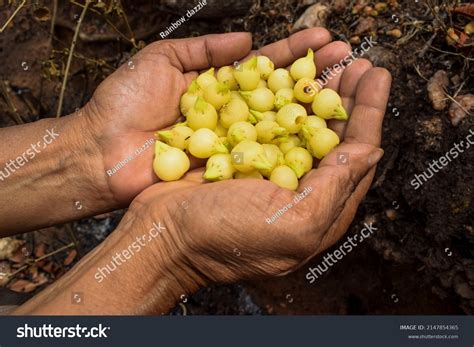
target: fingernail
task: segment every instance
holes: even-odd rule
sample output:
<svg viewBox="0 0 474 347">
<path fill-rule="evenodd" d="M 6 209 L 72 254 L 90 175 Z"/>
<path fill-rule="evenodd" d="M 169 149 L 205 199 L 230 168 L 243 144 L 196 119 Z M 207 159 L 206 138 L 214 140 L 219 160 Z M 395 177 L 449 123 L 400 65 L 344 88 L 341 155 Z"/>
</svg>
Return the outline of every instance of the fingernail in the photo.
<svg viewBox="0 0 474 347">
<path fill-rule="evenodd" d="M 370 154 L 368 159 L 368 163 L 371 167 L 372 166 L 378 163 L 378 161 L 382 158 L 384 154 L 384 150 L 380 148 L 378 148 Z"/>
</svg>

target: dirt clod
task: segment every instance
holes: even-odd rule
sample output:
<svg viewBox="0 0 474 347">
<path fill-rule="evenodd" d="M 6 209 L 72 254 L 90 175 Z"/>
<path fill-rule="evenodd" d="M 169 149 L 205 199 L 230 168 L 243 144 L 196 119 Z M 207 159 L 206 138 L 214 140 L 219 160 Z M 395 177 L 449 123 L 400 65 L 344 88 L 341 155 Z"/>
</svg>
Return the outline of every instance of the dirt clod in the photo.
<svg viewBox="0 0 474 347">
<path fill-rule="evenodd" d="M 377 25 L 376 19 L 369 17 L 366 18 L 362 18 L 354 31 L 355 35 L 360 35 L 365 33 L 376 32 L 377 26 Z"/>
<path fill-rule="evenodd" d="M 303 14 L 295 23 L 294 27 L 292 28 L 292 32 L 294 32 L 309 28 L 316 27 L 326 27 L 326 23 L 329 12 L 328 6 L 321 4 L 317 3 L 317 4 L 310 6 Z"/>
<path fill-rule="evenodd" d="M 446 108 L 448 103 L 448 100 L 445 94 L 447 88 L 449 84 L 449 80 L 446 71 L 438 70 L 430 79 L 427 86 L 428 94 L 430 100 L 434 109 L 437 110 L 442 110 Z"/>
<path fill-rule="evenodd" d="M 474 94 L 468 94 L 464 95 L 460 95 L 453 99 L 457 102 L 453 102 L 450 107 L 449 112 L 450 119 L 453 126 L 458 126 L 461 121 L 468 115 L 472 115 L 471 111 L 474 109 Z"/>
<path fill-rule="evenodd" d="M 340 14 L 344 12 L 347 8 L 350 2 L 349 0 L 335 0 L 333 4 L 333 9 L 335 13 Z"/>
<path fill-rule="evenodd" d="M 380 46 L 375 46 L 366 51 L 364 57 L 370 60 L 375 66 L 384 67 L 391 71 L 396 71 L 399 67 L 399 62 L 397 56 L 390 50 L 384 47 Z"/>
</svg>

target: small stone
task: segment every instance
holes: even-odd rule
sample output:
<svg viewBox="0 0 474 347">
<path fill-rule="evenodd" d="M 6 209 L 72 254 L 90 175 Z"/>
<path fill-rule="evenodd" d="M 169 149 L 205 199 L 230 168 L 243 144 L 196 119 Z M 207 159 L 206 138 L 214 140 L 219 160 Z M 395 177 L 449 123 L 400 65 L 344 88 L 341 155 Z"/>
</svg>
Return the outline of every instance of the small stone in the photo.
<svg viewBox="0 0 474 347">
<path fill-rule="evenodd" d="M 377 12 L 381 13 L 386 11 L 388 7 L 387 3 L 381 2 L 374 4 L 374 8 Z"/>
<path fill-rule="evenodd" d="M 397 214 L 396 210 L 392 209 L 387 209 L 385 212 L 386 215 L 389 220 L 393 221 L 397 218 Z"/>
<path fill-rule="evenodd" d="M 365 7 L 361 5 L 356 5 L 354 6 L 353 7 L 351 13 L 353 14 L 357 14 Z"/>
<path fill-rule="evenodd" d="M 396 0 L 389 0 L 388 2 L 390 7 L 393 9 L 395 9 L 399 7 L 398 1 Z"/>
<path fill-rule="evenodd" d="M 402 36 L 402 33 L 400 29 L 393 29 L 391 30 L 386 32 L 387 35 L 398 39 L 399 38 Z"/>
<path fill-rule="evenodd" d="M 464 31 L 467 35 L 470 35 L 474 33 L 474 21 L 471 21 L 465 26 Z"/>
<path fill-rule="evenodd" d="M 350 43 L 354 45 L 359 45 L 361 43 L 361 39 L 360 36 L 356 36 L 358 35 L 351 37 L 349 40 Z"/>
<path fill-rule="evenodd" d="M 373 10 L 368 14 L 373 17 L 377 17 L 379 14 L 379 12 L 375 10 Z"/>
<path fill-rule="evenodd" d="M 372 6 L 365 6 L 363 11 L 366 15 L 370 15 L 370 13 L 374 10 Z"/>
</svg>

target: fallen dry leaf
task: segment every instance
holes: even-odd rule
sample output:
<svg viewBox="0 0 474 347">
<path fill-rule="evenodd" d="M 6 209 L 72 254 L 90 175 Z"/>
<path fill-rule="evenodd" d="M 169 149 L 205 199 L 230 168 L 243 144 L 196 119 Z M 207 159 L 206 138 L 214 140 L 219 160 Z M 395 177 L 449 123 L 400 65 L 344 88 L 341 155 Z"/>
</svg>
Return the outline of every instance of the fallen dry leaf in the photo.
<svg viewBox="0 0 474 347">
<path fill-rule="evenodd" d="M 29 293 L 35 290 L 39 285 L 35 283 L 23 279 L 19 279 L 11 284 L 9 287 L 9 289 L 15 292 L 24 293 Z"/>
<path fill-rule="evenodd" d="M 43 273 L 39 272 L 37 277 L 35 278 L 34 283 L 38 285 L 39 286 L 44 284 L 48 282 L 48 277 Z"/>
<path fill-rule="evenodd" d="M 21 264 L 25 263 L 27 259 L 27 256 L 26 256 L 24 251 L 22 249 L 25 247 L 19 247 L 14 253 L 13 255 L 8 258 L 8 260 L 14 263 Z"/>
<path fill-rule="evenodd" d="M 56 272 L 57 268 L 56 264 L 52 261 L 47 261 L 49 262 L 43 262 L 45 263 L 38 266 L 44 271 L 50 274 L 54 274 Z"/>
<path fill-rule="evenodd" d="M 0 262 L 0 287 L 2 287 L 6 285 L 8 283 L 9 279 L 9 275 L 12 271 L 9 263 L 5 261 L 1 261 L 3 262 Z"/>
<path fill-rule="evenodd" d="M 9 287 L 9 289 L 15 292 L 24 293 L 29 293 L 33 291 L 40 286 L 48 282 L 48 278 L 42 273 L 39 273 L 34 281 L 30 281 L 23 279 L 19 279 L 12 283 Z"/>
<path fill-rule="evenodd" d="M 454 47 L 461 48 L 472 46 L 473 42 L 473 40 L 469 38 L 470 37 L 463 32 L 457 29 L 450 28 L 447 32 L 446 39 L 447 43 L 452 46 Z"/>
<path fill-rule="evenodd" d="M 35 281 L 39 273 L 39 270 L 37 266 L 33 265 L 29 267 L 28 272 L 31 276 L 31 278 Z"/>
<path fill-rule="evenodd" d="M 67 266 L 71 264 L 74 260 L 77 255 L 77 251 L 75 250 L 71 250 L 68 254 L 68 255 L 65 259 L 63 263 L 63 265 Z"/>
<path fill-rule="evenodd" d="M 9 279 L 8 275 L 0 273 L 0 287 L 2 287 L 6 285 L 8 283 Z"/>
<path fill-rule="evenodd" d="M 35 252 L 34 250 L 35 257 L 39 258 L 40 257 L 44 256 L 46 254 L 45 251 L 45 244 L 43 243 L 39 243 L 35 248 Z"/>
<path fill-rule="evenodd" d="M 13 256 L 18 249 L 23 245 L 23 241 L 10 237 L 0 238 L 0 260 L 3 260 L 8 259 Z"/>
<path fill-rule="evenodd" d="M 472 4 L 469 4 L 457 7 L 452 10 L 453 13 L 463 14 L 471 18 L 474 18 L 474 3 L 470 3 Z"/>
</svg>

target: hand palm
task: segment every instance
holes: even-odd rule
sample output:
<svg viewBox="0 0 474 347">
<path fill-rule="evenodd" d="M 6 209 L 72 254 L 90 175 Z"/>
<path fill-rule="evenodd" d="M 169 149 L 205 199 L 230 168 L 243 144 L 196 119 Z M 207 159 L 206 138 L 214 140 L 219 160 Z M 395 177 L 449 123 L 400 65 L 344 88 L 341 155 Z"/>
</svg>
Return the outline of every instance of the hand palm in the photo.
<svg viewBox="0 0 474 347">
<path fill-rule="evenodd" d="M 367 159 L 373 152 L 373 146 L 361 144 L 344 144 L 339 148 L 346 153 L 351 153 L 351 166 L 338 165 L 335 151 L 322 160 L 320 169 L 311 171 L 300 183 L 300 202 L 295 200 L 297 193 L 280 188 L 271 182 L 251 179 L 225 181 L 203 185 L 202 168 L 187 174 L 180 182 L 159 183 L 147 189 L 134 200 L 131 209 L 141 206 L 154 206 L 151 212 L 151 220 L 171 220 L 174 228 L 168 233 L 164 251 L 172 254 L 176 247 L 186 254 L 191 268 L 198 269 L 210 282 L 233 282 L 239 279 L 248 279 L 263 276 L 283 275 L 294 270 L 314 255 L 333 245 L 347 228 L 351 221 L 356 208 L 372 179 L 370 171 L 376 161 Z M 307 187 L 308 194 L 301 193 Z M 364 192 L 355 192 L 359 188 Z M 167 205 L 166 209 L 159 208 Z"/>
<path fill-rule="evenodd" d="M 105 170 L 110 170 L 120 162 L 139 149 L 149 140 L 154 138 L 154 133 L 158 130 L 173 124 L 179 116 L 179 100 L 187 85 L 186 75 L 172 64 L 168 56 L 159 53 L 157 46 L 150 45 L 137 54 L 129 63 L 124 65 L 102 83 L 96 91 L 89 106 L 94 108 L 102 124 L 107 130 L 101 137 Z M 147 150 L 137 155 L 123 168 L 109 178 L 109 185 L 118 200 L 126 202 L 130 200 L 145 188 L 158 181 L 152 170 L 153 146 L 149 146 Z"/>
</svg>

